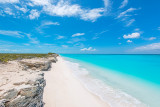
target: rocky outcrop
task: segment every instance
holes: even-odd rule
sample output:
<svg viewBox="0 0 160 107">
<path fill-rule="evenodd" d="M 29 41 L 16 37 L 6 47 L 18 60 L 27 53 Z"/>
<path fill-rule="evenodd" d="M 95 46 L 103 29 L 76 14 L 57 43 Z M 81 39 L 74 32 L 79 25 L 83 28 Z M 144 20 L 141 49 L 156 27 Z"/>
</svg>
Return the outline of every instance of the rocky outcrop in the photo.
<svg viewBox="0 0 160 107">
<path fill-rule="evenodd" d="M 9 64 L 11 65 L 6 65 L 4 67 L 6 66 L 6 70 L 5 72 L 5 68 L 3 68 L 4 72 L 2 74 L 2 78 L 0 78 L 3 82 L 3 84 L 0 84 L 0 107 L 43 107 L 43 91 L 46 84 L 46 82 L 44 78 L 44 74 L 43 71 L 46 71 L 50 69 L 51 67 L 51 63 L 54 62 L 54 63 L 57 61 L 56 58 L 52 57 L 51 58 L 41 59 L 29 59 L 15 62 L 11 61 Z M 7 67 L 12 66 L 17 68 L 13 68 L 14 71 L 8 70 Z M 2 70 L 1 68 L 0 71 Z"/>
<path fill-rule="evenodd" d="M 51 68 L 51 63 L 53 62 L 54 63 L 58 62 L 57 61 L 56 57 L 53 57 L 48 60 L 43 62 L 42 61 L 40 62 L 36 61 L 37 62 L 30 62 L 26 61 L 28 62 L 24 61 L 20 61 L 21 66 L 22 64 L 23 70 L 34 70 L 47 71 Z"/>
</svg>

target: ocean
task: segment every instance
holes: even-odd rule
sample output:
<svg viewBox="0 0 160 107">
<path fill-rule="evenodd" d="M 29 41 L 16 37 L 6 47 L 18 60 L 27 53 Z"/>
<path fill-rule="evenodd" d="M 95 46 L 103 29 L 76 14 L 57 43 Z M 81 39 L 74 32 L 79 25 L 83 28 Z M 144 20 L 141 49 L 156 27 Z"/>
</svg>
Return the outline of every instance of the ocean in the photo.
<svg viewBox="0 0 160 107">
<path fill-rule="evenodd" d="M 61 54 L 62 58 L 63 57 L 70 68 L 73 69 L 73 74 L 84 84 L 87 89 L 98 96 L 104 101 L 105 101 L 110 104 L 111 107 L 160 107 L 160 55 L 111 55 L 99 54 L 95 55 L 91 54 Z"/>
</svg>

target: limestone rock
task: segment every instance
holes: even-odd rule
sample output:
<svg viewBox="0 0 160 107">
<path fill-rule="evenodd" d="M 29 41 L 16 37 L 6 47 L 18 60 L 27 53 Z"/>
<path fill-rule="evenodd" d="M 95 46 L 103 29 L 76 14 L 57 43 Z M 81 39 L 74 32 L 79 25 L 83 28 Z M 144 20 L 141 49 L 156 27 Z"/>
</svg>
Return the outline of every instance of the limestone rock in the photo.
<svg viewBox="0 0 160 107">
<path fill-rule="evenodd" d="M 13 99 L 18 95 L 18 91 L 15 89 L 11 89 L 7 91 L 3 94 L 2 95 L 0 98 L 1 100 L 2 98 L 5 99 L 12 100 Z"/>
</svg>

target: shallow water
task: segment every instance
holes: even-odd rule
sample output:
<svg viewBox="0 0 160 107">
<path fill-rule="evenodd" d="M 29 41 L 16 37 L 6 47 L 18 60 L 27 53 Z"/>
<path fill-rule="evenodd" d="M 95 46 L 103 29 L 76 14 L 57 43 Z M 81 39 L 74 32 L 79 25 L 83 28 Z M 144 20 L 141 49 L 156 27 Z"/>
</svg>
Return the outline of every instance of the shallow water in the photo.
<svg viewBox="0 0 160 107">
<path fill-rule="evenodd" d="M 160 107 L 160 101 L 159 103 L 160 97 L 160 56 L 158 55 L 80 55 L 65 54 L 61 55 L 67 60 L 66 63 L 73 69 L 75 76 L 79 78 L 85 85 L 89 90 L 96 94 L 100 97 L 105 101 L 109 102 L 111 106 L 116 107 L 147 107 L 145 106 L 154 107 Z"/>
</svg>

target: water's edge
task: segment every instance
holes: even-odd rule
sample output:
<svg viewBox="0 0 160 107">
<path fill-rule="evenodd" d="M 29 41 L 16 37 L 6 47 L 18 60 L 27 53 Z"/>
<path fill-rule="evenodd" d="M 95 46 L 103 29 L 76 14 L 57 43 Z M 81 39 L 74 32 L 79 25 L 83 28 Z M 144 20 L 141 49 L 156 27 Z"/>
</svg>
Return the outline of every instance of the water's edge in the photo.
<svg viewBox="0 0 160 107">
<path fill-rule="evenodd" d="M 102 100 L 106 102 L 112 107 L 125 107 L 123 106 L 128 107 L 148 107 L 148 106 L 137 99 L 126 93 L 107 84 L 102 81 L 91 75 L 90 74 L 87 70 L 88 69 L 83 68 L 80 64 L 76 62 L 76 63 L 69 60 L 64 57 L 63 58 L 65 59 L 65 63 L 73 70 L 73 75 L 78 79 L 79 79 L 82 84 L 84 84 L 84 85 L 87 89 L 88 90 L 92 93 L 96 95 L 102 99 Z"/>
</svg>

